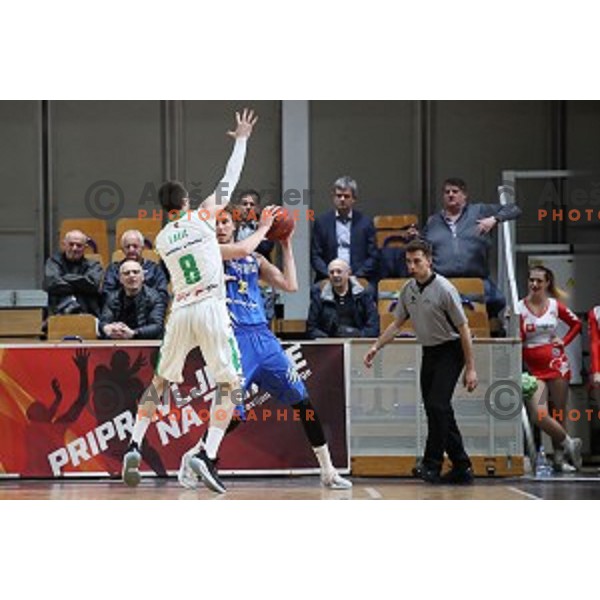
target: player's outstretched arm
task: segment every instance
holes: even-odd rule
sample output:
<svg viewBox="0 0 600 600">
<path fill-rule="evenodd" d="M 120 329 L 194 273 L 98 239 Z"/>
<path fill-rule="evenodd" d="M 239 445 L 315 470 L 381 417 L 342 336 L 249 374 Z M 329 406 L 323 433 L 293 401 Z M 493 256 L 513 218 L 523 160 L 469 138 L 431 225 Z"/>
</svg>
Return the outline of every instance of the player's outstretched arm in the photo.
<svg viewBox="0 0 600 600">
<path fill-rule="evenodd" d="M 242 113 L 236 112 L 236 129 L 226 133 L 235 139 L 234 147 L 226 167 L 225 173 L 214 192 L 204 200 L 201 207 L 209 211 L 214 216 L 217 207 L 228 204 L 236 187 L 240 177 L 244 163 L 245 158 L 247 141 L 251 134 L 258 119 L 253 110 L 245 108 Z"/>
</svg>

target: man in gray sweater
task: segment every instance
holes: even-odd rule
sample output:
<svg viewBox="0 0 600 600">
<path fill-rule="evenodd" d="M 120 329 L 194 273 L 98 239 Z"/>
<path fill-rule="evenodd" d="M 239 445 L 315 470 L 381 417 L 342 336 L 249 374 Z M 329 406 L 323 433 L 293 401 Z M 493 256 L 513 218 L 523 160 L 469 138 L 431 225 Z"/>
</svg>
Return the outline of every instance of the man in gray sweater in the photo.
<svg viewBox="0 0 600 600">
<path fill-rule="evenodd" d="M 491 231 L 501 222 L 518 218 L 522 212 L 520 208 L 514 204 L 503 205 L 499 204 L 468 203 L 467 185 L 462 179 L 450 178 L 443 182 L 443 209 L 429 217 L 422 236 L 432 245 L 434 271 L 446 277 L 470 277 L 483 279 L 485 288 L 485 302 L 493 331 L 498 328 L 498 317 L 506 304 L 505 298 L 490 277 L 489 268 L 489 252 L 492 241 Z"/>
</svg>

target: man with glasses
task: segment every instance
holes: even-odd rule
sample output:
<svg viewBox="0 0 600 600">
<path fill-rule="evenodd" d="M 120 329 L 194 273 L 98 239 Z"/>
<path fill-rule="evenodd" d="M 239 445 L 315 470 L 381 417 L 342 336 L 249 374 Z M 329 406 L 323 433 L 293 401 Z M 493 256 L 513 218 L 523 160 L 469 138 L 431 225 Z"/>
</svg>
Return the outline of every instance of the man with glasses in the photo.
<svg viewBox="0 0 600 600">
<path fill-rule="evenodd" d="M 315 272 L 315 281 L 317 282 L 328 277 L 328 264 L 336 258 L 342 259 L 351 266 L 352 272 L 356 277 L 368 279 L 371 283 L 375 283 L 377 279 L 379 256 L 375 238 L 375 229 L 372 219 L 353 208 L 358 196 L 356 181 L 347 176 L 342 176 L 335 181 L 332 187 L 333 210 L 319 217 L 315 222 L 312 233 L 311 252 L 311 265 Z"/>
<path fill-rule="evenodd" d="M 144 274 L 141 264 L 134 260 L 124 260 L 120 266 L 119 272 L 120 288 L 109 295 L 103 309 L 100 321 L 100 332 L 103 337 L 114 339 L 160 339 L 163 335 L 166 304 L 160 293 L 144 284 Z"/>
<path fill-rule="evenodd" d="M 48 292 L 48 310 L 50 315 L 63 314 L 76 314 L 83 313 L 98 316 L 100 312 L 100 286 L 103 274 L 103 269 L 97 261 L 91 261 L 83 257 L 88 238 L 84 232 L 77 230 L 67 232 L 62 242 L 62 251 L 56 253 L 47 260 L 45 266 L 44 290 Z"/>
</svg>

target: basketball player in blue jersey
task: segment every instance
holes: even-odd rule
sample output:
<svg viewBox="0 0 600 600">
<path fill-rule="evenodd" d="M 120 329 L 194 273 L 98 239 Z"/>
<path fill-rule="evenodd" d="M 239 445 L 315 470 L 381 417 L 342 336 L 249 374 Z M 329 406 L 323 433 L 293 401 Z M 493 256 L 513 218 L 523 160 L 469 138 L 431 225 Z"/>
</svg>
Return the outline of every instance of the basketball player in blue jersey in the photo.
<svg viewBox="0 0 600 600">
<path fill-rule="evenodd" d="M 239 350 L 234 337 L 227 308 L 222 259 L 215 232 L 216 214 L 228 202 L 238 182 L 244 162 L 247 141 L 257 120 L 252 111 L 245 109 L 242 114 L 236 113 L 236 129 L 228 134 L 236 140 L 224 175 L 214 193 L 201 204 L 198 210 L 191 211 L 188 192 L 180 182 L 167 182 L 159 189 L 159 200 L 164 210 L 179 216 L 164 227 L 156 238 L 155 246 L 170 274 L 174 298 L 153 380 L 141 398 L 129 448 L 123 459 L 122 477 L 127 485 L 136 486 L 140 481 L 141 444 L 168 382 L 182 383 L 182 372 L 188 352 L 199 345 L 209 370 L 220 388 L 221 403 L 212 403 L 206 445 L 187 463 L 212 491 L 222 493 L 226 490 L 219 478 L 215 464 L 219 446 L 232 417 L 234 406 L 231 396 L 241 387 Z M 241 243 L 250 244 L 252 249 L 262 241 L 272 222 L 267 214 L 256 232 Z"/>
<path fill-rule="evenodd" d="M 236 339 L 240 349 L 244 386 L 246 390 L 253 384 L 299 412 L 302 425 L 320 466 L 322 486 L 333 489 L 349 489 L 353 484 L 339 475 L 332 462 L 320 420 L 308 396 L 306 388 L 280 343 L 269 328 L 259 287 L 259 279 L 271 286 L 287 292 L 295 292 L 298 288 L 295 263 L 292 249 L 291 236 L 281 241 L 283 272 L 260 254 L 248 251 L 248 247 L 234 242 L 235 227 L 232 209 L 227 206 L 217 217 L 217 236 L 224 262 L 228 306 Z M 179 481 L 184 487 L 195 488 L 197 480 L 190 462 L 203 445 L 202 440 L 197 446 L 184 455 L 179 475 Z M 241 421 L 237 420 L 230 423 L 227 433 L 231 432 Z M 265 207 L 263 212 L 272 213 L 274 207 Z"/>
</svg>

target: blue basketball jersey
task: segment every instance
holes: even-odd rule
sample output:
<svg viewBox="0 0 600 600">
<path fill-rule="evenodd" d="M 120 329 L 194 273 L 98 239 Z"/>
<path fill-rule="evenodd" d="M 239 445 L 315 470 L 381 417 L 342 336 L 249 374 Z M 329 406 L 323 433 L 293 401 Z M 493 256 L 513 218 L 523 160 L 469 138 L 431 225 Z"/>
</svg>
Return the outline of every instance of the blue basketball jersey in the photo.
<svg viewBox="0 0 600 600">
<path fill-rule="evenodd" d="M 263 301 L 259 285 L 259 265 L 257 259 L 252 255 L 244 258 L 225 261 L 224 266 L 227 294 L 227 302 L 233 325 L 248 325 L 267 324 Z"/>
</svg>

